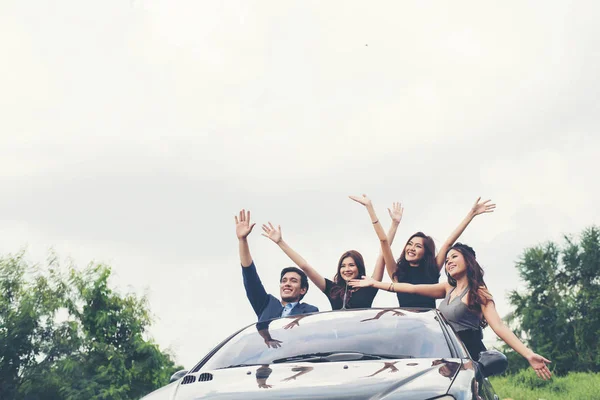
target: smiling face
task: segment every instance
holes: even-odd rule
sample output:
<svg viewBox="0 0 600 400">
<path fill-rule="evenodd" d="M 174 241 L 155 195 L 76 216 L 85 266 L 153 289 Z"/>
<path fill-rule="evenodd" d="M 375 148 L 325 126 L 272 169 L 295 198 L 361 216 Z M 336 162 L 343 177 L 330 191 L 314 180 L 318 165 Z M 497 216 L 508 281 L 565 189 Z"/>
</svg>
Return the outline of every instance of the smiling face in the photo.
<svg viewBox="0 0 600 400">
<path fill-rule="evenodd" d="M 282 300 L 288 303 L 297 302 L 301 299 L 299 298 L 307 292 L 307 288 L 301 288 L 301 277 L 298 273 L 294 272 L 287 272 L 282 276 L 280 283 L 280 296 Z"/>
<path fill-rule="evenodd" d="M 364 260 L 361 254 L 355 250 L 348 250 L 342 254 L 338 261 L 337 272 L 334 278 L 334 282 L 343 286 L 351 279 L 359 279 L 366 274 L 364 264 Z"/>
<path fill-rule="evenodd" d="M 340 265 L 339 269 L 339 273 L 340 277 L 346 281 L 353 279 L 359 278 L 359 270 L 357 265 L 355 261 L 352 257 L 348 256 L 343 259 Z"/>
<path fill-rule="evenodd" d="M 446 259 L 446 271 L 452 278 L 456 279 L 461 276 L 466 272 L 466 263 L 464 258 L 462 254 L 458 251 L 452 248 L 448 253 Z"/>
<path fill-rule="evenodd" d="M 407 262 L 412 265 L 418 264 L 420 260 L 424 257 L 425 253 L 425 249 L 424 238 L 416 236 L 410 239 L 406 245 L 404 250 L 405 254 L 405 258 Z"/>
</svg>

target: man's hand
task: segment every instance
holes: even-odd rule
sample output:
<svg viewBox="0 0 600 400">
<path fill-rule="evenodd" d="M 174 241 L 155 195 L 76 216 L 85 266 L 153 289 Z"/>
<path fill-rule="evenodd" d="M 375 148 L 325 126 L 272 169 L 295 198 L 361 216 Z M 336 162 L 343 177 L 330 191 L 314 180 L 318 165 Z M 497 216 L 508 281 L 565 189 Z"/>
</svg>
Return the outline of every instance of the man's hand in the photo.
<svg viewBox="0 0 600 400">
<path fill-rule="evenodd" d="M 236 234 L 239 240 L 244 239 L 251 233 L 255 223 L 250 224 L 250 211 L 246 211 L 242 209 L 239 214 L 239 220 L 237 215 L 235 217 L 236 229 Z"/>
</svg>

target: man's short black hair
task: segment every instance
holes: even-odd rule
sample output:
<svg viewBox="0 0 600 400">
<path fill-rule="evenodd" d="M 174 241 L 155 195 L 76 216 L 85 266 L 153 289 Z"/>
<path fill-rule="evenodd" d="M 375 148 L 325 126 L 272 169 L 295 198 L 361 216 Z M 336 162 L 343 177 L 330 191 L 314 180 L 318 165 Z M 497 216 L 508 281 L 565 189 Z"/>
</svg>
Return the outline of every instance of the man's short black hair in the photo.
<svg viewBox="0 0 600 400">
<path fill-rule="evenodd" d="M 306 293 L 301 295 L 299 299 L 300 300 L 302 300 L 305 295 L 308 291 L 309 286 L 308 279 L 305 273 L 300 269 L 296 267 L 287 267 L 283 269 L 282 269 L 280 277 L 280 283 L 286 273 L 291 272 L 297 273 L 300 276 L 301 280 L 301 288 L 306 288 Z"/>
</svg>

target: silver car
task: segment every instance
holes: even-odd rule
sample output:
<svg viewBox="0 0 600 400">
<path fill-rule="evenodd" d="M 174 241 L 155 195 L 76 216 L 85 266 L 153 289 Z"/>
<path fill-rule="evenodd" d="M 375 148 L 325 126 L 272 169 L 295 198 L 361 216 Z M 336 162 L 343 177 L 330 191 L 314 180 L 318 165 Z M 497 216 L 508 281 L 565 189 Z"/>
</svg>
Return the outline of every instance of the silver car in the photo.
<svg viewBox="0 0 600 400">
<path fill-rule="evenodd" d="M 479 363 L 472 361 L 463 345 L 437 310 L 379 309 L 341 310 L 281 318 L 250 325 L 229 337 L 204 357 L 193 369 L 174 375 L 172 383 L 146 396 L 142 400 L 255 399 L 402 399 L 406 400 L 417 399 L 498 399 L 486 376 L 503 372 L 506 367 L 506 358 L 496 351 L 482 352 Z"/>
</svg>

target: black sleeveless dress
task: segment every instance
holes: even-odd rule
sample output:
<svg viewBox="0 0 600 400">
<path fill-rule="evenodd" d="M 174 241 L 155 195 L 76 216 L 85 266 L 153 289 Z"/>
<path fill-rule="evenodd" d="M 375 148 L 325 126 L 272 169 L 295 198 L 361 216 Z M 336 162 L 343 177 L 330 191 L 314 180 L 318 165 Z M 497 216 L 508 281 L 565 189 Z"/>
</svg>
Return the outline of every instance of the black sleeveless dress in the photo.
<svg viewBox="0 0 600 400">
<path fill-rule="evenodd" d="M 378 291 L 378 289 L 373 287 L 364 287 L 353 291 L 351 287 L 346 286 L 342 293 L 337 296 L 333 296 L 332 293 L 335 283 L 329 279 L 325 279 L 326 283 L 325 289 L 323 292 L 329 300 L 332 308 L 332 310 L 338 310 L 343 308 L 344 304 L 344 296 L 346 302 L 345 307 L 346 309 L 367 308 L 371 308 L 374 298 Z"/>
<path fill-rule="evenodd" d="M 396 292 L 400 308 L 401 307 L 412 307 L 435 308 L 435 299 L 427 296 L 423 296 L 418 294 L 404 293 Z M 405 275 L 398 282 L 414 284 L 433 284 L 438 283 L 439 278 L 429 280 L 421 266 L 418 267 L 408 267 Z"/>
</svg>

